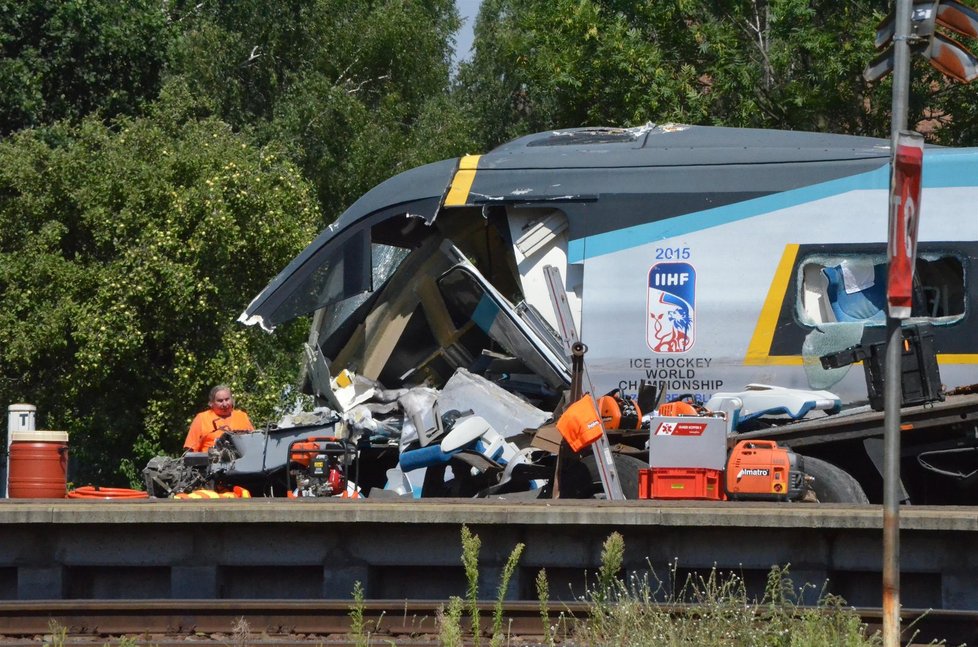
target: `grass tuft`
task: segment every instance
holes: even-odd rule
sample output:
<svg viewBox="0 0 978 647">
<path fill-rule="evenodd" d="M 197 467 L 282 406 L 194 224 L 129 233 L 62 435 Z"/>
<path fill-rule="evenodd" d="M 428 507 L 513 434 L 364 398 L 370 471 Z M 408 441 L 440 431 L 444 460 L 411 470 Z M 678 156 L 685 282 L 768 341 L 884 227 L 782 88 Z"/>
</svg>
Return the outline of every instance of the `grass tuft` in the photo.
<svg viewBox="0 0 978 647">
<path fill-rule="evenodd" d="M 364 599 L 365 595 L 363 586 L 360 581 L 356 581 L 354 585 L 353 596 L 353 603 L 350 608 L 350 634 L 356 647 L 368 647 L 369 643 L 369 639 L 365 630 L 364 611 Z"/>
<path fill-rule="evenodd" d="M 478 565 L 478 556 L 481 546 L 481 541 L 478 536 L 471 533 L 467 526 L 463 525 L 461 531 L 462 549 L 462 560 L 467 582 L 467 590 L 466 594 L 471 618 L 471 630 L 475 647 L 481 647 L 481 637 L 480 620 L 478 604 L 478 582 L 479 578 Z"/>
<path fill-rule="evenodd" d="M 619 577 L 625 542 L 614 532 L 605 543 L 596 585 L 585 594 L 591 616 L 590 621 L 577 623 L 573 642 L 598 647 L 637 647 L 654 644 L 660 647 L 740 645 L 762 647 L 876 647 L 883 643 L 878 633 L 869 635 L 855 610 L 847 606 L 842 598 L 822 592 L 816 607 L 805 607 L 800 604 L 801 593 L 788 576 L 788 567 L 773 567 L 769 573 L 763 595 L 758 599 L 750 599 L 744 580 L 735 573 L 720 573 L 715 567 L 706 575 L 689 575 L 677 590 L 674 578 L 677 568 L 672 566 L 673 583 L 669 588 L 656 579 L 634 577 L 627 583 Z"/>
<path fill-rule="evenodd" d="M 460 647 L 464 644 L 463 633 L 461 627 L 461 617 L 463 612 L 464 604 L 463 600 L 457 596 L 451 596 L 447 610 L 441 608 L 438 613 L 439 635 L 439 641 L 442 647 Z"/>
<path fill-rule="evenodd" d="M 502 631 L 503 613 L 503 606 L 509 586 L 510 581 L 526 546 L 522 543 L 518 543 L 514 548 L 507 560 L 502 572 L 499 584 L 493 618 L 493 627 L 492 636 L 490 642 L 490 647 L 501 647 L 504 636 Z"/>
</svg>

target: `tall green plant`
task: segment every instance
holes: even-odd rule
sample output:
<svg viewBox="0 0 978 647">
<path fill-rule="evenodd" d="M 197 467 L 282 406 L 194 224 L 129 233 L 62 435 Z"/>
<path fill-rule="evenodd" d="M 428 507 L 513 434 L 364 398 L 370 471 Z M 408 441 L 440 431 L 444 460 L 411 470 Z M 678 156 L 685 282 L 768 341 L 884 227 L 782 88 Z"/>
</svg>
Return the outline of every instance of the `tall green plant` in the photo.
<svg viewBox="0 0 978 647">
<path fill-rule="evenodd" d="M 353 596 L 353 602 L 350 608 L 350 633 L 355 643 L 356 647 L 367 647 L 369 643 L 369 638 L 366 631 L 364 616 L 364 590 L 361 581 L 356 581 L 354 585 Z"/>
<path fill-rule="evenodd" d="M 461 625 L 461 618 L 464 607 L 464 602 L 459 596 L 451 596 L 447 609 L 440 610 L 439 615 L 439 641 L 443 647 L 461 647 L 464 643 Z"/>
<path fill-rule="evenodd" d="M 466 597 L 471 619 L 471 631 L 476 645 L 481 644 L 481 637 L 480 618 L 478 604 L 478 582 L 479 578 L 478 563 L 478 556 L 481 546 L 481 541 L 478 536 L 471 533 L 467 526 L 463 525 L 461 530 L 462 552 L 462 561 L 467 583 Z"/>
<path fill-rule="evenodd" d="M 538 572 L 536 577 L 535 584 L 539 605 L 540 615 L 546 643 L 548 647 L 553 647 L 555 640 L 555 631 L 551 626 L 551 622 L 549 610 L 549 583 L 545 569 L 541 568 Z"/>
<path fill-rule="evenodd" d="M 503 606 L 508 590 L 510 582 L 525 548 L 525 544 L 518 543 L 509 556 L 501 574 L 493 616 L 493 628 L 490 643 L 491 647 L 499 647 L 502 643 L 505 637 L 502 631 L 503 615 Z"/>
</svg>

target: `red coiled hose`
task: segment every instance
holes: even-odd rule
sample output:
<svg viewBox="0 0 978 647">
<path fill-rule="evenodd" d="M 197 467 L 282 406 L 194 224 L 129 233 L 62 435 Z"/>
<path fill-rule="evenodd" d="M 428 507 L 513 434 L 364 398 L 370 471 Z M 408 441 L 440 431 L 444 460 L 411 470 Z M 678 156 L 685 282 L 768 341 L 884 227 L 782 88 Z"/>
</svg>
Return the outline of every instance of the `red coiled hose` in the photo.
<svg viewBox="0 0 978 647">
<path fill-rule="evenodd" d="M 73 499 L 139 499 L 148 498 L 148 493 L 144 491 L 126 488 L 122 488 L 95 486 L 83 486 L 72 490 L 67 493 L 66 498 Z"/>
</svg>

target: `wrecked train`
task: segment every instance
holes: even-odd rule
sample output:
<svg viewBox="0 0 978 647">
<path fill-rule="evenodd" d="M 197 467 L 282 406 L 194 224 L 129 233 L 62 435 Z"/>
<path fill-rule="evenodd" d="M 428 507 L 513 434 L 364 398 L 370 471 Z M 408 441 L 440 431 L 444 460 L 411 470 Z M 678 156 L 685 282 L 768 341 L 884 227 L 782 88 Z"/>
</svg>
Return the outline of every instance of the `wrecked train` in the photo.
<svg viewBox="0 0 978 647">
<path fill-rule="evenodd" d="M 553 412 L 570 381 L 568 343 L 575 330 L 587 345 L 588 388 L 598 395 L 615 389 L 634 398 L 642 382 L 656 383 L 672 399 L 680 397 L 702 404 L 716 394 L 756 382 L 798 388 L 830 389 L 849 405 L 867 399 L 863 375 L 846 367 L 823 368 L 818 357 L 883 337 L 890 142 L 842 135 L 675 125 L 628 128 L 587 128 L 545 132 L 518 139 L 488 153 L 437 162 L 395 176 L 365 194 L 271 281 L 243 312 L 239 321 L 268 330 L 299 315 L 314 314 L 306 348 L 305 387 L 327 411 L 345 411 L 368 400 L 362 393 L 396 390 L 389 403 L 413 389 L 441 390 L 462 370 L 544 412 Z M 978 149 L 926 148 L 913 317 L 931 323 L 943 380 L 951 387 L 973 383 L 978 353 L 978 267 Z M 882 434 L 882 420 L 841 443 L 830 437 L 805 449 L 849 471 L 873 498 L 879 480 L 868 441 Z M 395 455 L 357 461 L 377 488 L 403 477 L 401 488 L 422 488 L 396 469 L 399 453 L 416 449 L 450 409 L 443 406 L 437 415 L 399 412 L 415 433 L 393 444 Z M 541 461 L 520 428 L 501 432 L 526 470 L 517 487 L 546 487 L 546 474 L 532 471 Z M 931 432 L 929 451 L 946 446 L 975 448 L 975 420 L 970 408 L 954 425 Z M 955 482 L 945 487 L 924 486 L 921 501 L 942 502 L 975 470 L 957 455 L 941 476 Z M 487 492 L 484 482 L 459 488 L 456 478 L 438 483 L 444 492 L 469 495 Z M 770 419 L 780 423 L 812 412 L 773 407 Z M 905 449 L 910 469 L 919 468 L 913 448 Z"/>
</svg>

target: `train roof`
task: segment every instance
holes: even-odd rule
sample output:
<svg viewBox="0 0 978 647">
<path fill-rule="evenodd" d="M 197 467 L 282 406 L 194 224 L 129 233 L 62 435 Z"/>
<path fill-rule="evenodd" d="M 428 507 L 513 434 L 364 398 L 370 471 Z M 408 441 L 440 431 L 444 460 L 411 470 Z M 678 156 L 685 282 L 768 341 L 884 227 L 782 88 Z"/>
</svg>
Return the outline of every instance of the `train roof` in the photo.
<svg viewBox="0 0 978 647">
<path fill-rule="evenodd" d="M 890 140 L 844 135 L 806 132 L 667 124 L 663 125 L 648 125 L 632 128 L 583 128 L 548 131 L 525 136 L 503 145 L 482 157 L 486 168 L 584 168 L 754 164 L 836 161 L 889 157 Z"/>
<path fill-rule="evenodd" d="M 660 219 L 709 206 L 719 206 L 879 170 L 889 162 L 890 142 L 884 139 L 819 133 L 665 124 L 631 128 L 577 128 L 536 133 L 506 143 L 485 154 L 445 160 L 412 169 L 391 178 L 365 193 L 268 284 L 238 319 L 247 324 L 258 323 L 269 330 L 292 317 L 325 305 L 339 295 L 321 295 L 315 284 L 322 272 L 341 263 L 338 251 L 343 249 L 344 293 L 369 287 L 369 227 L 392 218 L 409 216 L 430 225 L 442 207 L 495 204 L 593 203 L 601 196 L 627 206 L 629 200 L 646 201 L 655 193 Z M 637 222 L 609 221 L 603 227 L 609 229 L 634 226 Z M 580 218 L 571 214 L 571 238 L 581 232 Z"/>
</svg>

